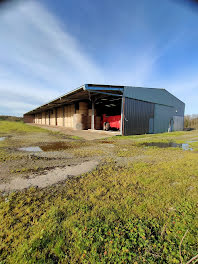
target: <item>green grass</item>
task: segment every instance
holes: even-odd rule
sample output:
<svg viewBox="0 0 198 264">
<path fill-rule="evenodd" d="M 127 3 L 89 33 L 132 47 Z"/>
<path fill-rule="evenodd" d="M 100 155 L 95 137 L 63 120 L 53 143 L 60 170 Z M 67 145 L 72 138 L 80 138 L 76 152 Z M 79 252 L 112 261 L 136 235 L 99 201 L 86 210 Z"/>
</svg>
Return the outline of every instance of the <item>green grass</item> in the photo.
<svg viewBox="0 0 198 264">
<path fill-rule="evenodd" d="M 198 151 L 198 141 L 196 142 L 191 142 L 189 143 L 190 147 L 192 147 L 194 151 Z"/>
<path fill-rule="evenodd" d="M 1 121 L 0 119 L 0 136 L 20 133 L 20 134 L 25 133 L 45 132 L 47 133 L 55 136 L 56 135 L 61 137 L 64 136 L 65 138 L 77 140 L 82 140 L 82 138 L 77 136 L 67 135 L 64 133 L 60 131 L 53 131 L 43 128 L 35 126 L 29 125 L 21 121 Z"/>
<path fill-rule="evenodd" d="M 197 136 L 197 132 L 195 131 L 191 131 L 187 132 L 183 131 L 177 131 L 175 132 L 168 133 L 154 134 L 137 135 L 125 136 L 116 136 L 112 137 L 112 139 L 123 140 L 142 140 L 140 139 L 149 140 L 155 140 L 159 139 L 164 141 L 165 140 L 171 141 L 169 140 L 173 139 L 177 139 L 179 137 L 188 136 L 186 135 L 191 136 L 192 134 L 192 136 L 196 133 Z"/>
<path fill-rule="evenodd" d="M 45 129 L 33 126 L 31 126 L 22 122 L 6 121 L 0 121 L 0 134 L 18 133 L 24 133 L 39 132 L 46 131 Z"/>
<path fill-rule="evenodd" d="M 198 153 L 171 148 L 161 149 L 151 147 L 145 148 L 138 146 L 140 142 L 156 140 L 160 142 L 169 139 L 176 141 L 187 140 L 198 137 L 197 131 L 192 133 L 184 132 L 179 132 L 171 134 L 133 136 L 114 141 L 116 157 L 127 158 L 142 156 L 142 160 L 129 161 L 127 166 L 121 166 L 114 161 L 114 157 L 109 158 L 95 170 L 80 177 L 68 180 L 67 183 L 41 190 L 33 188 L 20 192 L 15 192 L 8 195 L 0 196 L 0 263 L 117 263 L 185 263 L 198 253 L 198 209 L 197 205 L 198 197 Z M 130 140 L 123 144 L 125 139 Z"/>
<path fill-rule="evenodd" d="M 168 158 L 158 163 L 135 162 L 131 168 L 119 168 L 110 160 L 99 169 L 80 178 L 69 181 L 66 186 L 43 191 L 35 189 L 20 193 L 14 193 L 1 198 L 0 216 L 1 230 L 0 236 L 1 240 L 0 246 L 2 263 L 124 263 L 180 263 L 179 246 L 181 240 L 187 229 L 188 233 L 182 245 L 182 258 L 186 261 L 196 254 L 198 229 L 197 214 L 197 182 L 194 177 L 198 176 L 197 158 L 196 154 L 188 153 L 173 161 Z M 162 154 L 160 150 L 152 156 L 155 159 Z M 167 149 L 165 155 L 172 154 Z"/>
</svg>

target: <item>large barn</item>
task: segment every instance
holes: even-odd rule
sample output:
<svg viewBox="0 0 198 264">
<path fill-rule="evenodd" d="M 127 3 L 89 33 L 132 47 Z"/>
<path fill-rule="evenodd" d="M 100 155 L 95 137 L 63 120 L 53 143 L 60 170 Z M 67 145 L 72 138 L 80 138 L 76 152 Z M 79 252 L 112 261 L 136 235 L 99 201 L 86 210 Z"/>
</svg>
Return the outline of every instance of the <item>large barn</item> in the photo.
<svg viewBox="0 0 198 264">
<path fill-rule="evenodd" d="M 184 116 L 185 104 L 165 89 L 149 88 L 126 86 L 108 85 L 90 84 L 86 84 L 78 88 L 61 96 L 56 99 L 45 104 L 25 114 L 24 115 L 24 122 L 53 126 L 61 126 L 76 129 L 117 130 L 123 135 L 127 135 L 151 133 L 159 133 L 163 132 L 183 130 L 184 122 Z"/>
</svg>

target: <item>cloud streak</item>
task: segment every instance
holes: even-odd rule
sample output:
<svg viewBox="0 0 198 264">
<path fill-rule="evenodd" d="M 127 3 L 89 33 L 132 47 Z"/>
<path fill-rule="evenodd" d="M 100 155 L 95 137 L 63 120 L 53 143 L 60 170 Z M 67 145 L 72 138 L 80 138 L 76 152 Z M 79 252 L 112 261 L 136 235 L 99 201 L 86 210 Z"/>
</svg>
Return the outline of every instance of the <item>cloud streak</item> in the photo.
<svg viewBox="0 0 198 264">
<path fill-rule="evenodd" d="M 4 37 L 0 44 L 1 53 L 0 56 L 0 69 L 2 68 L 0 75 L 2 77 L 0 81 L 0 91 L 2 95 L 0 99 L 0 113 L 4 113 L 5 97 L 7 98 L 6 105 L 6 113 L 9 108 L 9 114 L 23 114 L 24 110 L 30 110 L 32 107 L 49 100 L 73 88 L 82 84 L 82 80 L 87 81 L 103 80 L 102 74 L 99 69 L 84 51 L 82 51 L 76 39 L 63 30 L 61 24 L 55 16 L 51 15 L 39 2 L 28 1 L 24 4 L 16 5 L 1 17 L 0 32 Z M 32 98 L 32 104 L 28 104 L 24 107 L 26 101 Z M 16 100 L 15 105 L 9 101 L 9 97 Z"/>
<path fill-rule="evenodd" d="M 20 115 L 85 83 L 101 83 L 166 88 L 180 98 L 188 103 L 192 102 L 192 107 L 187 107 L 187 113 L 194 113 L 196 102 L 190 97 L 196 98 L 196 93 L 198 81 L 196 73 L 189 68 L 187 79 L 185 67 L 175 64 L 174 52 L 181 43 L 187 43 L 187 34 L 193 41 L 197 34 L 189 36 L 188 30 L 179 23 L 174 27 L 165 20 L 166 26 L 164 31 L 156 25 L 156 20 L 151 21 L 156 14 L 150 14 L 145 2 L 137 3 L 134 15 L 126 9 L 115 8 L 112 12 L 117 11 L 115 16 L 119 21 L 120 28 L 118 33 L 112 24 L 107 26 L 112 29 L 110 37 L 101 35 L 96 32 L 90 32 L 90 39 L 83 42 L 71 35 L 67 29 L 68 25 L 62 24 L 60 18 L 53 14 L 43 5 L 38 0 L 20 1 L 0 16 L 0 114 L 7 114 Z M 108 44 L 106 50 L 95 46 L 98 40 L 110 43 L 114 40 L 112 45 Z M 171 60 L 172 65 L 177 65 L 172 73 L 167 73 L 166 62 Z M 95 53 L 91 55 L 86 48 L 87 41 Z M 94 26 L 88 30 L 96 30 Z M 90 42 L 95 37 L 95 42 Z M 94 19 L 90 16 L 89 20 Z"/>
</svg>

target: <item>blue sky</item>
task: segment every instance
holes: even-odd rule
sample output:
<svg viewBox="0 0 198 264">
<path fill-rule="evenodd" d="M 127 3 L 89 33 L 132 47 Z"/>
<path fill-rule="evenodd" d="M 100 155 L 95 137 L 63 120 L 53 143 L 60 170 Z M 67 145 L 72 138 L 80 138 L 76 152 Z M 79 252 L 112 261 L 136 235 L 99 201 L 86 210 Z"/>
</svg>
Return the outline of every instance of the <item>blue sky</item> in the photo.
<svg viewBox="0 0 198 264">
<path fill-rule="evenodd" d="M 51 0 L 27 0 L 25 1 L 15 1 L 15 4 L 5 6 L 0 12 L 0 114 L 20 115 L 56 97 L 85 83 L 98 83 L 165 88 L 186 103 L 186 114 L 198 114 L 198 29 L 198 11 L 177 1 L 151 0 L 102 0 L 98 1 L 88 0 L 55 1 Z"/>
</svg>

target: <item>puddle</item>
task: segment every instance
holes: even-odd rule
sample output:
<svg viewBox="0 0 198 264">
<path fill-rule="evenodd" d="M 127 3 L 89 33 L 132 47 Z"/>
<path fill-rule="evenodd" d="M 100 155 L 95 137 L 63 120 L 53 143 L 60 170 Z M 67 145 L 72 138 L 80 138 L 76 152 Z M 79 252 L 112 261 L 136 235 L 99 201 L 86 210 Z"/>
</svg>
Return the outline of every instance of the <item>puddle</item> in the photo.
<svg viewBox="0 0 198 264">
<path fill-rule="evenodd" d="M 193 151 L 193 148 L 190 147 L 188 143 L 184 143 L 186 144 L 180 144 L 183 146 L 181 146 L 183 150 L 188 150 Z"/>
<path fill-rule="evenodd" d="M 197 140 L 190 140 L 192 141 L 187 141 L 187 143 L 193 143 L 198 142 Z"/>
<path fill-rule="evenodd" d="M 38 146 L 34 146 L 30 147 L 24 147 L 18 149 L 21 151 L 36 152 L 39 152 L 44 151 Z"/>
<path fill-rule="evenodd" d="M 0 141 L 1 141 L 5 140 L 5 137 L 0 137 Z"/>
<path fill-rule="evenodd" d="M 105 144 L 113 144 L 115 142 L 111 141 L 108 141 L 101 140 L 97 141 L 98 143 Z"/>
<path fill-rule="evenodd" d="M 194 149 L 190 147 L 188 143 L 179 144 L 177 143 L 171 142 L 165 143 L 167 142 L 152 142 L 150 143 L 144 143 L 140 145 L 151 147 L 166 148 L 172 147 L 173 148 L 180 148 L 184 150 L 188 150 L 192 151 Z"/>
<path fill-rule="evenodd" d="M 62 150 L 71 149 L 75 147 L 78 147 L 73 144 L 65 142 L 53 142 L 51 143 L 50 143 L 46 145 L 40 146 L 40 148 L 44 151 L 57 151 Z"/>
<path fill-rule="evenodd" d="M 53 143 L 49 143 L 45 145 L 40 146 L 36 146 L 26 147 L 19 148 L 20 151 L 37 152 L 42 152 L 42 151 L 46 152 L 51 151 L 58 151 L 62 150 L 71 149 L 79 146 L 70 143 L 64 142 L 51 142 Z"/>
</svg>

